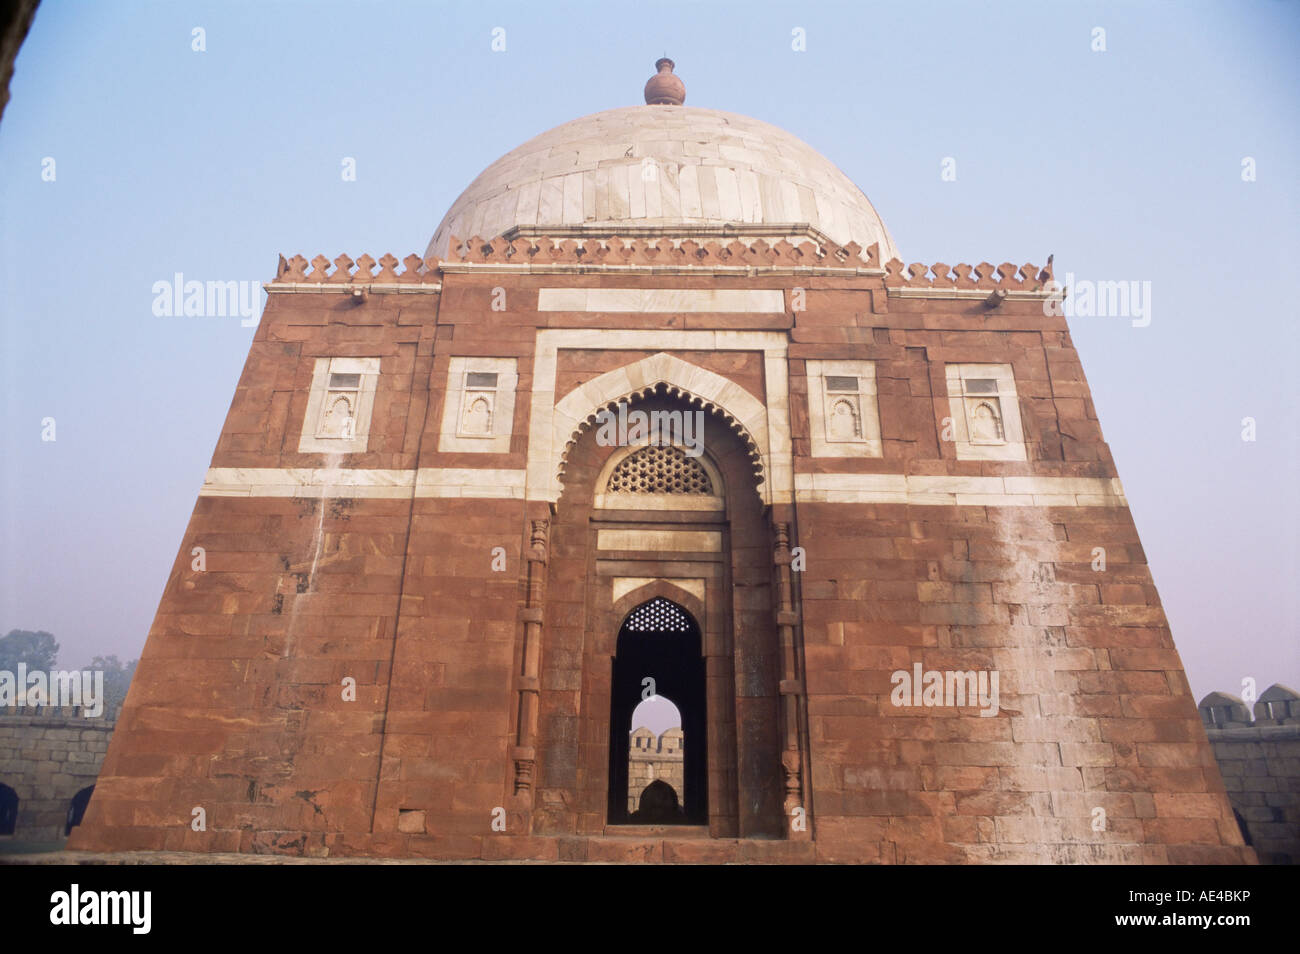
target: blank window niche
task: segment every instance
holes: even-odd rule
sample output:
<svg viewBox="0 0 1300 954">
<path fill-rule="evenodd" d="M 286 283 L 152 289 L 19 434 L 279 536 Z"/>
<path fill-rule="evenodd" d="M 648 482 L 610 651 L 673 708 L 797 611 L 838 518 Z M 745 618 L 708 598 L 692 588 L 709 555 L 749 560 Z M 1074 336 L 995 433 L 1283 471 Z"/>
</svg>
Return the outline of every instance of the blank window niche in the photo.
<svg viewBox="0 0 1300 954">
<path fill-rule="evenodd" d="M 489 438 L 493 435 L 493 416 L 499 374 L 494 372 L 471 372 L 465 373 L 465 384 L 462 400 L 462 413 L 459 418 L 458 429 L 458 437 Z"/>
<path fill-rule="evenodd" d="M 826 361 L 808 360 L 807 367 L 812 455 L 816 457 L 882 457 L 874 362 L 847 360 Z"/>
<path fill-rule="evenodd" d="M 983 460 L 1027 460 L 1013 374 L 1010 365 L 970 364 L 948 364 L 946 370 L 953 435 L 958 459 Z"/>
<path fill-rule="evenodd" d="M 508 453 L 510 447 L 517 380 L 517 358 L 465 358 L 451 357 L 449 364 L 446 395 L 438 448 L 440 452 Z"/>
<path fill-rule="evenodd" d="M 359 405 L 361 378 L 360 373 L 330 373 L 324 411 L 320 419 L 316 434 L 317 438 L 352 438 L 356 436 L 356 415 Z"/>
<path fill-rule="evenodd" d="M 336 358 L 316 358 L 311 389 L 298 450 L 302 453 L 358 453 L 367 450 L 369 429 L 380 366 L 380 358 Z"/>
</svg>

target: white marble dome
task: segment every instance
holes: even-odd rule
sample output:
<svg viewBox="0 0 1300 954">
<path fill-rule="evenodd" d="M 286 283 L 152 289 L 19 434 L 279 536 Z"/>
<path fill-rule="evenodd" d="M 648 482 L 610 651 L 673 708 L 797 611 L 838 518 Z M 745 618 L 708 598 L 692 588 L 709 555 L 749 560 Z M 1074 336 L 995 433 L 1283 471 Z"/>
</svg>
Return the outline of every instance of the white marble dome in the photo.
<svg viewBox="0 0 1300 954">
<path fill-rule="evenodd" d="M 457 199 L 440 224 L 425 255 L 446 256 L 450 238 L 494 237 L 515 226 L 627 228 L 688 225 L 745 226 L 747 235 L 776 238 L 797 233 L 786 226 L 810 225 L 838 244 L 880 245 L 882 262 L 899 256 L 884 224 L 862 191 L 827 158 L 788 132 L 749 117 L 709 109 L 660 105 L 624 107 L 600 112 L 560 125 L 526 142 L 487 167 Z"/>
</svg>

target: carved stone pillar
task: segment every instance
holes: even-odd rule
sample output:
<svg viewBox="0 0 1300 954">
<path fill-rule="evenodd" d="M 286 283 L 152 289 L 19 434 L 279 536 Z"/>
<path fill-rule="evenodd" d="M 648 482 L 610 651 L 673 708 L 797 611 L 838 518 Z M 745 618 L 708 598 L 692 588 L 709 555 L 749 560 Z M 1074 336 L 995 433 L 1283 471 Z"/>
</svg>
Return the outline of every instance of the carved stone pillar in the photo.
<svg viewBox="0 0 1300 954">
<path fill-rule="evenodd" d="M 788 837 L 794 840 L 807 840 L 811 838 L 811 820 L 804 788 L 804 727 L 805 722 L 803 674 L 798 636 L 800 617 L 794 604 L 790 534 L 790 523 L 776 521 L 773 526 L 775 568 L 776 572 L 777 620 L 781 662 L 780 684 L 782 732 L 782 764 L 785 786 L 784 809 Z"/>
<path fill-rule="evenodd" d="M 549 543 L 550 519 L 538 519 L 530 521 L 530 544 L 526 554 L 527 568 L 525 604 L 520 613 L 523 629 L 522 665 L 518 685 L 518 712 L 516 744 L 512 751 L 514 770 L 513 794 L 526 802 L 525 808 L 531 808 L 539 710 L 539 674 L 543 611 Z"/>
</svg>

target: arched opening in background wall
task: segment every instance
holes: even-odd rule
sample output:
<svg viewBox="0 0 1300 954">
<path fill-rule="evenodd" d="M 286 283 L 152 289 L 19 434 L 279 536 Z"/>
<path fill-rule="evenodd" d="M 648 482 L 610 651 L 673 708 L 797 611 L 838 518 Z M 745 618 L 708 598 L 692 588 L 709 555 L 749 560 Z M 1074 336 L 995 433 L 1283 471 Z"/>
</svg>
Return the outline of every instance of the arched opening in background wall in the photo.
<svg viewBox="0 0 1300 954">
<path fill-rule="evenodd" d="M 0 835 L 12 835 L 15 831 L 19 800 L 16 791 L 8 786 L 0 783 Z"/>
<path fill-rule="evenodd" d="M 69 835 L 73 828 L 81 824 L 89 802 L 94 790 L 94 785 L 79 790 L 70 801 L 68 811 L 65 835 Z"/>
</svg>

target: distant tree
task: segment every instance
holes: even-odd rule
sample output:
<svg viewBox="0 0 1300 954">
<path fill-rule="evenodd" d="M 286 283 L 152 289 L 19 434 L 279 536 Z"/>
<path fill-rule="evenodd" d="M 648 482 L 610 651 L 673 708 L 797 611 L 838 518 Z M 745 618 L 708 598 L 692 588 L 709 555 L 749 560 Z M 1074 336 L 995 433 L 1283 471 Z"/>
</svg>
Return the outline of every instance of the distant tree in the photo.
<svg viewBox="0 0 1300 954">
<path fill-rule="evenodd" d="M 125 698 L 139 660 L 133 660 L 124 666 L 115 654 L 107 656 L 95 656 L 86 669 L 104 671 L 104 708 L 108 710 L 120 705 Z"/>
<path fill-rule="evenodd" d="M 14 629 L 0 639 L 0 671 L 16 672 L 19 663 L 25 663 L 29 670 L 51 670 L 55 668 L 59 645 L 51 633 L 43 631 L 26 631 Z"/>
</svg>

